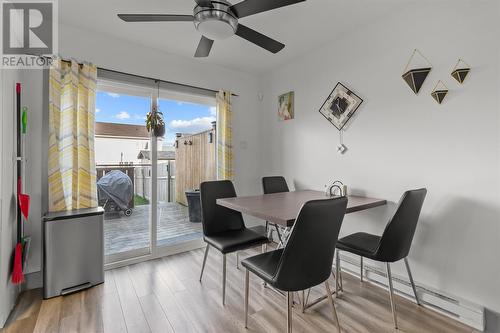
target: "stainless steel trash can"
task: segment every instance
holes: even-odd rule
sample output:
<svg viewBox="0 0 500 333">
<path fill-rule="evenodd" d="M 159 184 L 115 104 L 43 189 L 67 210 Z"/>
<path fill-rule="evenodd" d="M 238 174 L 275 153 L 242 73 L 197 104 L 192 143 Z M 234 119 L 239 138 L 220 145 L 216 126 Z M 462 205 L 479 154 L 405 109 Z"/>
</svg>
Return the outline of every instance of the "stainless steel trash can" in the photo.
<svg viewBox="0 0 500 333">
<path fill-rule="evenodd" d="M 43 287 L 44 298 L 49 298 L 78 291 L 104 282 L 104 249 L 103 226 L 103 208 L 84 209 L 46 214 L 43 219 L 44 229 L 44 251 L 43 264 L 44 280 Z"/>
</svg>

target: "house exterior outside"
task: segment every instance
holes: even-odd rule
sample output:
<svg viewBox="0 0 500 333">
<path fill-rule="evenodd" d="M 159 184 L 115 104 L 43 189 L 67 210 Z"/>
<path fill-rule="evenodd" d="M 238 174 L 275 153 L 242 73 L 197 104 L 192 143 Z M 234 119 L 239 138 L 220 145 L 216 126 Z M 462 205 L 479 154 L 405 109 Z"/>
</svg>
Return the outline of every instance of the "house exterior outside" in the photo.
<svg viewBox="0 0 500 333">
<path fill-rule="evenodd" d="M 150 138 L 149 133 L 144 125 L 137 125 L 123 124 L 100 122 L 96 122 L 95 129 L 95 161 L 97 165 L 136 164 L 141 163 L 141 159 L 138 158 L 138 153 L 142 150 L 148 150 Z M 159 138 L 160 142 L 163 140 Z"/>
</svg>

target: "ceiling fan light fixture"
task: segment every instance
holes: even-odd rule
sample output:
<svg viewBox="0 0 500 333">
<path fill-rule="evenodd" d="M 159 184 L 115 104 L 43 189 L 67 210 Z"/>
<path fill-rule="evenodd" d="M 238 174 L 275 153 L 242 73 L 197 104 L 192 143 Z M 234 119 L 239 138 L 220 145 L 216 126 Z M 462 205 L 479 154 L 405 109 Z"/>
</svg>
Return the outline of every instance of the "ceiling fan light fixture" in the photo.
<svg viewBox="0 0 500 333">
<path fill-rule="evenodd" d="M 219 40 L 228 38 L 234 35 L 236 31 L 231 25 L 225 22 L 216 20 L 209 20 L 201 22 L 197 25 L 197 29 L 202 35 L 214 40 Z"/>
<path fill-rule="evenodd" d="M 268 11 L 302 2 L 307 0 L 242 0 L 233 6 L 228 0 L 193 0 L 196 4 L 193 10 L 193 15 L 165 14 L 118 14 L 119 18 L 126 22 L 193 22 L 196 30 L 202 34 L 195 52 L 194 57 L 199 58 L 208 57 L 215 40 L 226 39 L 235 35 L 261 48 L 274 54 L 279 52 L 286 46 L 280 42 L 238 22 L 240 18 Z"/>
<path fill-rule="evenodd" d="M 230 4 L 228 2 L 220 1 L 212 1 L 213 8 L 196 6 L 194 10 L 194 19 L 193 21 L 196 28 L 202 35 L 213 40 L 217 40 L 229 38 L 236 33 L 238 25 L 238 21 L 229 8 Z"/>
</svg>

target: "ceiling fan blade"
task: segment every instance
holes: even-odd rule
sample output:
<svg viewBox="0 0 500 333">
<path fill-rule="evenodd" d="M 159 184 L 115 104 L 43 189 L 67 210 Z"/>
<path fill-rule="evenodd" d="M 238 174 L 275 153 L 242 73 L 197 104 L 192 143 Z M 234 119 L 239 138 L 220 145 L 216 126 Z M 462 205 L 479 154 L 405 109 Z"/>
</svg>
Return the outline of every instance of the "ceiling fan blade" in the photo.
<svg viewBox="0 0 500 333">
<path fill-rule="evenodd" d="M 229 7 L 239 19 L 243 17 L 278 8 L 295 4 L 306 0 L 273 0 L 275 1 L 267 0 L 244 0 Z"/>
<path fill-rule="evenodd" d="M 213 3 L 212 5 L 211 0 L 195 0 L 197 4 L 198 5 L 204 7 L 208 7 L 213 8 Z"/>
<path fill-rule="evenodd" d="M 198 45 L 197 49 L 195 53 L 195 57 L 207 57 L 209 54 L 211 49 L 214 42 L 214 41 L 204 36 L 202 36 Z"/>
<path fill-rule="evenodd" d="M 285 45 L 252 29 L 245 26 L 241 24 L 238 24 L 236 35 L 237 35 L 273 53 L 277 53 L 285 47 Z"/>
<path fill-rule="evenodd" d="M 176 21 L 193 21 L 193 15 L 181 15 L 159 14 L 116 14 L 119 18 L 126 22 L 153 22 Z"/>
</svg>

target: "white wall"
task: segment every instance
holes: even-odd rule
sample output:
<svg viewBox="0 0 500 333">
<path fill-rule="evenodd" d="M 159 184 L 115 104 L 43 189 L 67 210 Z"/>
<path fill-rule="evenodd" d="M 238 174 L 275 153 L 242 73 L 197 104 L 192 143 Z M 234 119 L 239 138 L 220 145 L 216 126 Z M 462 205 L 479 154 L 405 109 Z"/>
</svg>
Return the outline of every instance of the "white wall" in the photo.
<svg viewBox="0 0 500 333">
<path fill-rule="evenodd" d="M 14 123 L 15 119 L 15 86 L 16 82 L 20 82 L 20 71 L 16 70 L 0 70 L 0 105 L 1 109 L 0 118 L 1 129 L 0 136 L 0 154 L 1 158 L 0 169 L 0 270 L 0 326 L 2 328 L 14 304 L 19 290 L 10 282 L 13 256 L 13 251 L 16 244 L 16 202 L 15 198 L 16 188 L 15 172 L 16 136 Z"/>
<path fill-rule="evenodd" d="M 95 137 L 95 160 L 96 164 L 117 164 L 121 161 L 138 163 L 142 160 L 137 159 L 140 150 L 148 150 L 145 148 L 149 143 L 150 139 L 127 139 L 121 138 Z"/>
<path fill-rule="evenodd" d="M 283 174 L 299 188 L 321 189 L 331 179 L 340 179 L 350 186 L 351 191 L 389 200 L 393 203 L 385 207 L 348 215 L 342 227 L 342 234 L 363 231 L 381 233 L 401 194 L 407 189 L 427 187 L 428 194 L 410 255 L 415 280 L 420 283 L 485 306 L 495 311 L 500 312 L 500 265 L 498 259 L 500 249 L 499 104 L 499 13 L 497 0 L 476 1 L 470 0 L 426 1 L 407 6 L 401 11 L 391 13 L 382 21 L 342 36 L 335 35 L 321 47 L 279 68 L 262 78 L 264 98 L 261 117 L 262 155 L 262 174 Z M 349 150 L 344 156 L 336 154 L 339 132 L 317 112 L 337 81 L 341 81 L 362 97 L 364 102 L 344 134 L 344 140 Z M 419 96 L 415 96 L 400 76 L 414 47 L 419 49 L 432 61 L 433 69 Z M 277 95 L 291 90 L 295 91 L 295 120 L 281 122 L 277 121 Z M 464 58 L 473 68 L 464 85 L 460 87 L 449 75 L 458 58 Z M 449 86 L 450 92 L 443 105 L 438 105 L 429 94 L 439 78 Z M 404 264 L 394 264 L 394 272 L 404 275 Z"/>
</svg>

